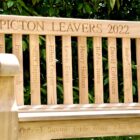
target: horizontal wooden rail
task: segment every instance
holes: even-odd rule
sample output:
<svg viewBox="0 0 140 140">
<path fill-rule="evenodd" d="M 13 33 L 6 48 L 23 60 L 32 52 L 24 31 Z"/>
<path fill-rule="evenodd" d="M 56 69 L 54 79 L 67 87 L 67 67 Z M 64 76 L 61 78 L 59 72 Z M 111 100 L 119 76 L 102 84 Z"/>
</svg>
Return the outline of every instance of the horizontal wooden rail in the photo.
<svg viewBox="0 0 140 140">
<path fill-rule="evenodd" d="M 113 103 L 105 104 L 105 103 L 103 104 L 80 104 L 64 105 L 35 105 L 29 106 L 31 105 L 18 106 L 18 112 L 25 112 L 23 113 L 28 112 L 43 112 L 41 111 L 47 112 L 45 111 L 50 112 L 57 112 L 61 111 L 65 112 L 64 111 L 68 112 L 75 111 L 95 111 L 112 110 L 140 110 L 140 104 L 138 103 L 115 103 L 111 104 Z"/>
<path fill-rule="evenodd" d="M 105 110 L 103 111 L 82 111 L 78 112 L 78 111 L 65 112 L 59 111 L 61 112 L 36 112 L 38 111 L 34 112 L 29 112 L 23 113 L 23 112 L 18 114 L 19 120 L 20 121 L 22 122 L 27 121 L 25 122 L 29 121 L 31 122 L 35 121 L 39 121 L 56 120 L 75 120 L 92 119 L 98 119 L 105 118 L 103 119 L 111 118 L 109 119 L 114 118 L 124 118 L 128 117 L 126 118 L 136 117 L 134 118 L 140 117 L 140 110 L 111 110 L 109 111 Z"/>
<path fill-rule="evenodd" d="M 81 36 L 88 36 L 117 37 L 130 37 L 135 38 L 140 36 L 140 27 L 139 29 L 140 24 L 139 22 L 131 21 L 127 21 L 103 20 L 83 19 L 82 19 L 60 18 L 44 17 L 16 16 L 10 16 L 0 15 L 0 26 L 1 24 L 0 32 L 3 33 L 10 33 L 31 34 L 46 35 L 46 33 L 49 35 L 62 35 Z"/>
</svg>

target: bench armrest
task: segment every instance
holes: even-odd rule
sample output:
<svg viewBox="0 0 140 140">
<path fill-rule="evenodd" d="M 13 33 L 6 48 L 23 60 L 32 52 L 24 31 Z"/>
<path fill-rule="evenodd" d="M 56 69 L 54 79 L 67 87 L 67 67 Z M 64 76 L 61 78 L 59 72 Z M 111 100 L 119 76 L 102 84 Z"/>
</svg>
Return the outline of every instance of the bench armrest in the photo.
<svg viewBox="0 0 140 140">
<path fill-rule="evenodd" d="M 15 55 L 11 54 L 7 54 L 1 53 L 0 56 L 0 76 L 13 76 L 17 74 L 18 72 L 19 74 L 19 64 L 18 60 Z"/>
<path fill-rule="evenodd" d="M 10 140 L 18 140 L 18 116 L 16 102 L 14 87 L 14 77 L 19 71 L 19 63 L 16 57 L 12 54 L 0 54 L 0 137 L 4 140 L 9 140 L 10 137 Z"/>
</svg>

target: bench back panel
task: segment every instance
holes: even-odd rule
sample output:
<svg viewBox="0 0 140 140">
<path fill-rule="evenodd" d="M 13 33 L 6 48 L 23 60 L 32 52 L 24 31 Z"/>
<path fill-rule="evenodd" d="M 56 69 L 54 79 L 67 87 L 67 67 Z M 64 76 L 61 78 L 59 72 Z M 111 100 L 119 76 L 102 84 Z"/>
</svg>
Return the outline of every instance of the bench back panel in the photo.
<svg viewBox="0 0 140 140">
<path fill-rule="evenodd" d="M 47 99 L 47 104 L 57 104 L 57 73 L 56 62 L 57 64 L 56 51 L 57 47 L 56 40 L 56 36 L 61 36 L 62 58 L 63 92 L 63 104 L 73 104 L 73 70 L 72 41 L 73 36 L 77 38 L 78 77 L 79 81 L 79 104 L 89 104 L 89 87 L 88 83 L 90 74 L 88 70 L 88 46 L 87 41 L 89 36 L 92 41 L 93 53 L 93 71 L 92 76 L 94 91 L 94 103 L 104 103 L 104 87 L 103 78 L 104 74 L 103 65 L 103 56 L 104 54 L 102 46 L 104 36 L 107 40 L 108 65 L 109 85 L 109 103 L 119 103 L 118 76 L 118 64 L 117 57 L 118 53 L 122 53 L 123 77 L 124 103 L 129 103 L 133 102 L 132 83 L 131 48 L 131 39 L 135 37 L 136 45 L 137 76 L 138 98 L 138 103 L 140 100 L 140 60 L 139 56 L 140 52 L 140 38 L 140 23 L 138 22 L 115 21 L 99 20 L 72 19 L 58 18 L 27 17 L 19 16 L 0 16 L 0 51 L 1 53 L 5 52 L 5 34 L 12 34 L 12 52 L 18 57 L 20 64 L 20 73 L 15 79 L 15 91 L 18 105 L 24 105 L 24 80 L 23 73 L 23 50 L 22 46 L 23 42 L 23 36 L 28 34 L 29 38 L 29 43 L 30 83 L 31 105 L 41 105 L 41 94 L 40 89 L 41 85 L 40 58 L 40 48 L 39 41 L 40 35 L 43 35 L 45 44 L 46 52 L 46 65 Z M 121 38 L 122 44 L 122 52 L 117 52 L 117 38 Z"/>
</svg>

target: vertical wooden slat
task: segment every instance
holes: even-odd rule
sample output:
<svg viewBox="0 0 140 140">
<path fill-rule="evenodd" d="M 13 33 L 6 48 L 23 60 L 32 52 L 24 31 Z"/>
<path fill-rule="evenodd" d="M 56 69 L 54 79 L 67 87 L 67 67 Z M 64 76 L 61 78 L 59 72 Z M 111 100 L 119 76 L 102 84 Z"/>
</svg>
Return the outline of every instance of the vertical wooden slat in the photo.
<svg viewBox="0 0 140 140">
<path fill-rule="evenodd" d="M 85 104 L 89 103 L 88 96 L 88 75 L 87 60 L 87 41 L 86 37 L 78 37 L 78 60 L 79 76 L 79 88 L 80 102 L 81 104 Z"/>
<path fill-rule="evenodd" d="M 64 97 L 64 104 L 72 104 L 73 102 L 73 94 L 72 79 L 72 56 L 71 41 L 71 37 L 69 36 L 62 36 L 62 53 L 63 69 L 63 81 Z"/>
<path fill-rule="evenodd" d="M 47 100 L 48 102 L 46 103 L 51 104 L 57 104 L 57 100 L 56 85 L 56 58 L 55 54 L 56 56 L 55 49 L 55 36 L 53 36 L 47 35 L 46 38 L 46 50 L 47 62 L 46 60 L 47 64 L 46 63 L 47 67 Z"/>
<path fill-rule="evenodd" d="M 122 43 L 123 59 L 123 72 L 124 88 L 124 101 L 125 103 L 129 103 L 133 102 L 132 89 L 132 77 L 131 62 L 131 53 L 130 42 L 130 38 L 122 38 Z"/>
<path fill-rule="evenodd" d="M 109 70 L 109 91 L 110 99 L 110 103 L 117 103 L 118 101 L 118 83 L 117 68 L 117 57 L 116 42 L 116 38 L 108 38 L 108 54 Z"/>
<path fill-rule="evenodd" d="M 13 49 L 13 55 L 14 53 L 17 57 L 19 61 L 20 65 L 20 70 L 19 74 L 15 76 L 15 91 L 17 103 L 19 105 L 23 105 L 24 103 L 24 97 L 23 82 L 23 58 L 22 43 L 22 35 L 20 34 L 13 34 L 12 37 L 12 47 L 13 45 L 12 51 Z"/>
<path fill-rule="evenodd" d="M 93 44 L 94 60 L 94 81 L 95 97 L 95 103 L 103 103 L 103 72 L 102 57 L 102 39 L 99 37 L 94 37 L 93 40 Z"/>
<path fill-rule="evenodd" d="M 29 36 L 30 48 L 30 82 L 31 86 L 30 84 L 31 88 L 31 103 L 32 105 L 36 105 L 40 104 L 41 101 L 39 100 L 41 100 L 40 95 L 40 64 L 39 49 L 39 36 L 37 35 L 31 35 Z"/>
<path fill-rule="evenodd" d="M 136 41 L 136 54 L 137 68 L 137 80 L 138 94 L 138 102 L 140 102 L 140 38 L 137 38 Z"/>
<path fill-rule="evenodd" d="M 5 38 L 4 34 L 0 34 L 0 53 L 4 53 L 5 51 Z"/>
</svg>

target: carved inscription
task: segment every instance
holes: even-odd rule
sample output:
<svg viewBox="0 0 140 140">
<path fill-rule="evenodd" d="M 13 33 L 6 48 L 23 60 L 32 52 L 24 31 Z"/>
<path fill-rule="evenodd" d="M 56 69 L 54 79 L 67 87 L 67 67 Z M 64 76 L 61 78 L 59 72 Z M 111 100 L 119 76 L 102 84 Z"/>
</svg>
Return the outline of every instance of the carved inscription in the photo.
<svg viewBox="0 0 140 140">
<path fill-rule="evenodd" d="M 55 79 L 54 75 L 55 71 L 55 46 L 51 46 L 51 45 L 46 47 L 48 47 L 48 55 L 47 53 L 48 57 L 47 60 L 48 58 L 48 66 L 49 68 L 48 73 L 48 77 L 49 83 L 52 87 L 53 88 L 54 87 Z"/>
<path fill-rule="evenodd" d="M 63 91 L 64 95 L 64 104 L 72 104 L 73 102 L 73 97 L 72 93 L 73 95 L 72 86 L 72 57 L 71 42 L 71 37 L 69 36 L 62 36 L 62 55 L 63 71 L 63 85 L 64 93 Z"/>
<path fill-rule="evenodd" d="M 52 22 L 52 31 L 56 31 L 67 32 L 76 32 L 81 31 L 87 33 L 89 32 L 102 33 L 102 24 L 97 24 L 83 23 L 75 23 L 71 22 L 73 23 L 69 22 L 70 23 L 64 22 L 60 22 L 57 24 L 54 22 Z"/>
<path fill-rule="evenodd" d="M 102 39 L 99 37 L 94 37 L 93 40 L 93 44 L 94 60 L 94 82 L 95 98 L 95 103 L 103 103 L 103 75 L 102 60 Z"/>
<path fill-rule="evenodd" d="M 119 24 L 121 25 L 108 24 L 108 33 L 114 34 L 112 33 L 125 34 L 129 34 L 129 26 L 124 24 L 124 25 Z"/>
<path fill-rule="evenodd" d="M 60 123 L 56 125 L 56 124 L 53 123 L 48 125 L 48 124 L 44 122 L 37 127 L 36 125 L 33 125 L 29 126 L 29 123 L 26 127 L 25 125 L 19 129 L 20 135 L 21 140 L 25 140 L 23 139 L 27 138 L 27 140 L 31 139 L 28 137 L 37 138 L 35 139 L 40 138 L 43 140 L 46 140 L 46 138 L 55 139 L 77 137 L 86 137 L 104 136 L 115 135 L 134 134 L 139 134 L 139 128 L 140 122 L 139 124 L 139 119 L 135 119 L 131 118 L 132 120 L 128 119 L 117 119 L 105 120 L 99 119 L 101 120 L 86 121 L 87 123 L 86 125 L 83 121 L 83 123 L 79 124 L 79 120 L 74 122 L 73 120 L 70 124 L 65 124 L 65 122 Z M 131 128 L 130 126 L 131 124 Z M 112 123 L 109 123 L 110 122 Z"/>
<path fill-rule="evenodd" d="M 87 62 L 86 57 L 87 59 L 86 52 L 86 46 L 80 46 L 80 48 L 79 52 L 80 50 L 79 55 L 80 66 L 81 72 L 81 82 L 80 80 L 81 84 L 81 88 L 85 88 L 86 86 L 86 82 L 85 82 L 87 78 L 87 67 L 86 60 Z"/>
<path fill-rule="evenodd" d="M 87 60 L 87 38 L 85 37 L 78 37 L 78 61 L 79 77 L 79 100 L 81 104 L 87 104 L 89 102 L 88 97 L 88 70 L 87 65 L 88 67 Z"/>
<path fill-rule="evenodd" d="M 102 58 L 101 51 L 102 51 L 100 46 L 95 46 L 96 62 L 95 60 L 95 63 L 96 67 L 95 71 L 96 75 L 95 73 L 96 78 L 96 82 L 97 84 L 101 84 L 102 80 L 101 82 L 102 78 L 101 71 L 102 73 L 101 64 Z"/>
<path fill-rule="evenodd" d="M 17 30 L 21 30 L 28 31 L 26 30 L 33 31 L 43 31 L 44 29 L 44 21 L 32 21 L 20 20 L 16 20 L 12 19 L 14 20 L 0 20 L 0 29 L 4 29 L 2 30 L 7 29 Z"/>
<path fill-rule="evenodd" d="M 69 53 L 69 52 L 71 48 L 70 46 L 64 46 L 63 50 L 64 48 L 64 57 L 63 55 L 64 59 L 63 61 L 64 63 L 64 71 L 65 69 L 64 74 L 65 78 L 65 82 L 68 83 L 71 81 L 71 73 L 72 75 L 71 70 L 72 72 L 71 68 L 72 70 L 71 66 L 72 68 L 71 63 L 71 55 L 70 57 L 71 53 Z"/>
<path fill-rule="evenodd" d="M 117 82 L 116 84 L 117 80 L 117 76 L 116 78 L 117 74 L 117 70 L 116 72 L 117 68 L 116 61 L 116 48 L 114 47 L 110 47 L 111 60 L 110 61 L 111 65 L 110 69 L 111 73 L 111 79 L 112 87 L 111 85 L 112 90 L 111 90 L 113 95 L 114 93 L 116 96 L 116 90 L 117 92 L 116 86 Z"/>
<path fill-rule="evenodd" d="M 22 47 L 20 44 L 16 44 L 13 46 L 13 52 L 14 52 L 14 54 L 17 56 L 20 64 L 21 64 L 21 66 L 20 66 L 21 68 L 20 68 L 20 73 L 22 73 L 23 70 L 22 70 L 22 52 L 20 52 L 20 50 Z M 22 74 L 18 75 L 19 78 L 16 80 L 17 84 L 19 84 L 23 82 L 23 77 L 22 77 Z M 21 50 L 22 51 L 22 50 Z M 20 77 L 19 76 L 20 76 Z"/>
<path fill-rule="evenodd" d="M 38 53 L 38 49 L 35 49 L 38 47 L 36 46 L 35 45 L 34 50 L 33 56 L 32 67 L 33 71 L 32 72 L 33 77 L 31 78 L 33 78 L 33 82 L 38 82 L 39 79 L 38 79 L 39 65 Z"/>
<path fill-rule="evenodd" d="M 109 43 L 112 43 L 110 42 L 112 41 L 113 41 L 114 45 L 113 47 L 111 44 L 109 44 L 109 78 L 110 76 L 109 80 L 110 94 L 110 101 L 113 102 L 117 102 L 118 100 L 117 95 L 118 97 L 118 91 L 117 84 L 118 86 L 117 71 L 117 64 L 116 49 L 116 40 L 115 39 L 111 40 L 108 40 L 110 41 Z"/>
<path fill-rule="evenodd" d="M 46 57 L 47 73 L 47 104 L 57 104 L 57 100 L 56 87 L 56 61 L 55 57 L 56 59 L 55 53 L 56 55 L 55 51 L 56 47 L 55 49 L 55 36 L 47 35 L 46 38 L 46 55 L 47 59 Z"/>
<path fill-rule="evenodd" d="M 33 48 L 32 47 L 31 58 L 31 84 L 34 86 L 32 89 L 32 91 L 35 91 L 36 89 L 34 87 L 38 88 L 37 87 L 39 86 L 40 80 L 40 74 L 38 73 L 40 73 L 39 58 L 39 53 L 38 46 L 32 46 Z"/>
<path fill-rule="evenodd" d="M 26 32 L 27 31 L 32 32 L 30 31 L 41 32 L 39 33 L 43 32 L 43 34 L 47 32 L 48 31 L 52 33 L 67 33 L 65 32 L 74 33 L 94 33 L 99 34 L 103 33 L 112 34 L 120 34 L 118 35 L 125 34 L 130 34 L 130 28 L 129 24 L 123 23 L 109 23 L 105 21 L 105 24 L 102 23 L 102 21 L 90 21 L 90 20 L 82 22 L 77 20 L 76 21 L 72 20 L 73 21 L 68 21 L 64 19 L 58 20 L 50 20 L 52 19 L 42 20 L 27 19 L 17 18 L 19 19 L 13 18 L 9 18 L 11 19 L 0 19 L 0 30 L 4 30 L 3 31 L 7 30 L 18 31 L 23 31 L 25 34 Z"/>
<path fill-rule="evenodd" d="M 124 59 L 125 63 L 125 73 L 126 77 L 129 81 L 131 83 L 126 83 L 128 84 L 132 84 L 130 80 L 131 80 L 131 63 L 130 56 L 131 58 L 130 49 L 131 48 L 127 47 L 123 50 L 125 51 L 125 61 Z M 131 86 L 126 86 L 126 91 L 129 91 L 130 87 Z"/>
</svg>

